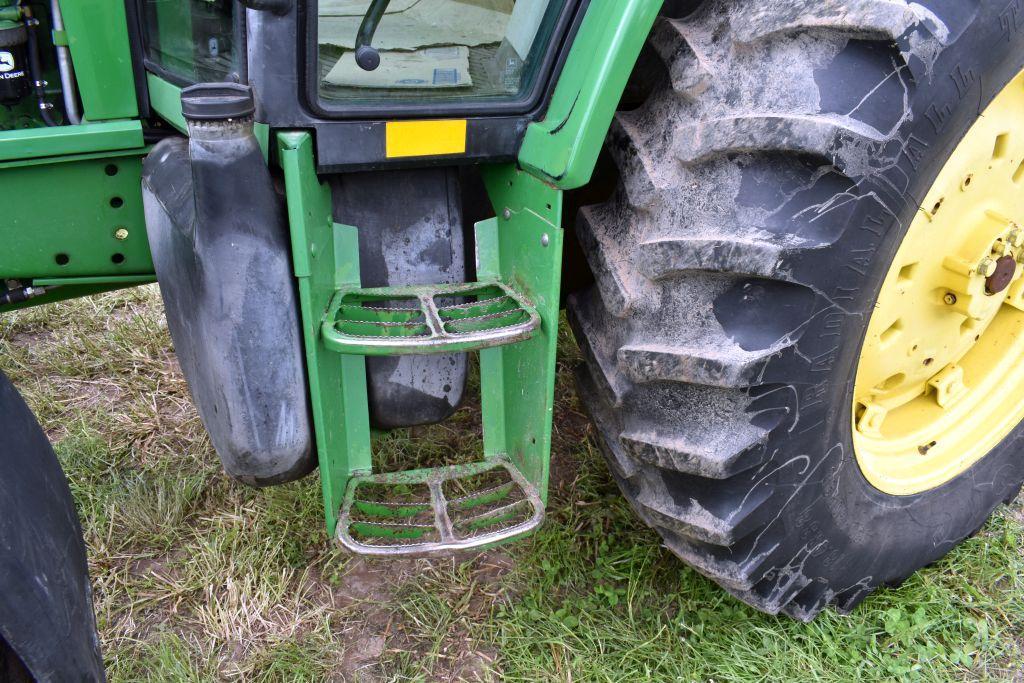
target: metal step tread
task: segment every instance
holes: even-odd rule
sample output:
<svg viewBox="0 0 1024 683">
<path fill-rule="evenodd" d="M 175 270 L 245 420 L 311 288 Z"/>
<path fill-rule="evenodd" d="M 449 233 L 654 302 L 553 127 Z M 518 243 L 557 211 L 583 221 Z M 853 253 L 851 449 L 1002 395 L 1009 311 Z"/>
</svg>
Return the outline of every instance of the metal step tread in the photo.
<svg viewBox="0 0 1024 683">
<path fill-rule="evenodd" d="M 544 504 L 536 490 L 507 458 L 500 456 L 469 464 L 353 477 L 349 480 L 338 519 L 337 538 L 345 548 L 356 554 L 376 556 L 407 556 L 437 554 L 490 546 L 531 532 L 544 521 Z"/>
<path fill-rule="evenodd" d="M 338 353 L 371 356 L 464 352 L 519 342 L 528 339 L 541 323 L 539 312 L 522 295 L 504 283 L 495 280 L 472 283 L 340 290 L 333 296 L 321 328 L 325 346 Z"/>
</svg>

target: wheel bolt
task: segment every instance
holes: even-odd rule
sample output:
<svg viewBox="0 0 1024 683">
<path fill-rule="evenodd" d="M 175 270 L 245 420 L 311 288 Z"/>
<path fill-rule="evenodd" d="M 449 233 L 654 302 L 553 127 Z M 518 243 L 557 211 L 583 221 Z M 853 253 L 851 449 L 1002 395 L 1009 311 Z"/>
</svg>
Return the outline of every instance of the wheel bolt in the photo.
<svg viewBox="0 0 1024 683">
<path fill-rule="evenodd" d="M 981 260 L 977 267 L 978 274 L 986 278 L 991 277 L 995 272 L 997 268 L 997 264 L 996 261 L 988 257 Z"/>
<path fill-rule="evenodd" d="M 955 294 L 951 293 L 946 293 L 943 298 L 944 303 L 948 305 L 955 305 L 957 302 L 957 298 Z"/>
<path fill-rule="evenodd" d="M 1007 235 L 1006 241 L 1012 248 L 1020 248 L 1024 243 L 1024 232 L 1015 224 L 1011 224 L 1012 228 Z"/>
</svg>

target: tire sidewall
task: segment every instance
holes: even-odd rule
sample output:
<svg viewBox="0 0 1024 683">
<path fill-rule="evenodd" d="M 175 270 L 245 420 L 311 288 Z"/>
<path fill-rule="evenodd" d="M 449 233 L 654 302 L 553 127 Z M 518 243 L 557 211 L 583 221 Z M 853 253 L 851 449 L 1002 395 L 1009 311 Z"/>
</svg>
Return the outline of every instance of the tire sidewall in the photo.
<svg viewBox="0 0 1024 683">
<path fill-rule="evenodd" d="M 874 304 L 900 244 L 937 175 L 978 116 L 1007 83 L 1024 68 L 1024 39 L 1003 11 L 982 7 L 968 27 L 929 64 L 911 64 L 918 76 L 909 105 L 909 116 L 894 138 L 876 150 L 883 171 L 857 179 L 861 198 L 837 241 L 811 261 L 795 265 L 794 272 L 824 300 L 799 340 L 796 356 L 779 360 L 780 374 L 793 378 L 792 363 L 802 364 L 807 383 L 766 391 L 754 404 L 763 411 L 784 405 L 793 418 L 791 426 L 781 434 L 772 469 L 791 489 L 789 501 L 796 514 L 779 516 L 787 536 L 806 556 L 804 570 L 810 576 L 813 564 L 819 573 L 842 579 L 853 593 L 873 583 L 899 581 L 917 568 L 938 558 L 984 523 L 994 507 L 1015 493 L 1024 477 L 1024 427 L 1019 426 L 975 466 L 940 487 L 917 495 L 895 496 L 880 492 L 865 479 L 857 463 L 852 442 L 853 389 L 859 357 Z M 832 583 L 837 594 L 845 586 Z M 777 370 L 769 366 L 768 378 Z"/>
</svg>

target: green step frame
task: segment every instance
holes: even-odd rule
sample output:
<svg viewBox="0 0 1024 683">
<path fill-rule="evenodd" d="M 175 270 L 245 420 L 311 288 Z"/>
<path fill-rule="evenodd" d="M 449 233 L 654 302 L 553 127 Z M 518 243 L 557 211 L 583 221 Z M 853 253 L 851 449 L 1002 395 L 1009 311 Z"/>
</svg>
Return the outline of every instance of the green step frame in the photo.
<svg viewBox="0 0 1024 683">
<path fill-rule="evenodd" d="M 482 174 L 497 217 L 476 224 L 477 272 L 481 282 L 502 283 L 522 296 L 539 318 L 539 324 L 523 342 L 480 350 L 484 463 L 505 457 L 544 502 L 547 494 L 550 456 L 563 233 L 561 225 L 562 192 L 509 163 L 485 167 Z M 328 345 L 323 326 L 338 292 L 360 288 L 357 228 L 333 223 L 330 191 L 316 176 L 312 140 L 307 132 L 278 133 L 278 159 L 284 172 L 295 273 L 298 283 L 311 397 L 328 535 L 337 537 L 339 516 L 351 478 L 373 475 L 371 436 L 364 356 L 341 353 Z"/>
</svg>

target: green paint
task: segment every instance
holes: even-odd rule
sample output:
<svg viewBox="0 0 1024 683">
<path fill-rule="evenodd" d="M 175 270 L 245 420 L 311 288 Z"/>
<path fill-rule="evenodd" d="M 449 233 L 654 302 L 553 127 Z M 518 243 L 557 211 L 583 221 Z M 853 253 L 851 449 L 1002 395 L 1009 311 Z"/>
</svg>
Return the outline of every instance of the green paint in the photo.
<svg viewBox="0 0 1024 683">
<path fill-rule="evenodd" d="M 127 287 L 157 282 L 154 274 L 146 274 L 144 275 L 136 275 L 120 276 L 116 275 L 58 278 L 36 278 L 32 280 L 33 286 L 62 286 L 85 285 L 115 285 L 119 287 Z"/>
<path fill-rule="evenodd" d="M 187 124 L 181 111 L 181 88 L 151 73 L 147 73 L 147 82 L 150 100 L 150 106 L 153 111 L 180 132 L 187 135 Z"/>
<path fill-rule="evenodd" d="M 364 357 L 335 354 L 325 347 L 319 333 L 323 316 L 335 291 L 344 286 L 359 286 L 357 233 L 355 228 L 334 224 L 331 219 L 330 189 L 316 179 L 311 137 L 305 133 L 278 134 L 279 159 L 284 172 L 295 273 L 298 281 L 310 391 L 328 534 L 333 537 L 347 481 L 353 474 L 371 471 L 371 443 Z"/>
<path fill-rule="evenodd" d="M 506 291 L 490 283 L 500 283 L 520 293 L 541 322 L 527 340 L 481 351 L 481 382 L 485 449 L 483 467 L 491 468 L 495 459 L 507 458 L 543 498 L 546 494 L 549 467 L 562 244 L 562 193 L 509 164 L 485 169 L 485 182 L 497 211 L 509 217 L 477 223 L 477 252 L 483 291 Z M 359 275 L 357 228 L 332 224 L 330 190 L 316 179 L 311 137 L 304 132 L 278 134 L 280 164 L 284 170 L 295 274 L 298 279 L 307 361 L 328 532 L 333 537 L 346 493 L 363 479 L 352 480 L 353 475 L 370 475 L 372 461 L 364 356 L 333 352 L 329 338 L 344 304 L 347 320 L 402 321 L 409 311 L 392 311 L 387 318 L 362 307 L 363 301 L 406 297 L 409 289 L 358 291 Z M 520 309 L 492 310 L 493 301 L 487 300 L 468 307 L 467 316 L 476 306 L 500 316 Z M 406 484 L 434 474 L 408 473 L 393 483 Z M 358 294 L 351 303 L 339 291 Z M 437 288 L 419 288 L 417 294 L 436 292 Z M 469 322 L 463 316 L 451 322 Z"/>
<path fill-rule="evenodd" d="M 0 164 L 0 185 L 5 191 L 4 215 L 2 231 L 4 249 L 0 250 L 0 279 L 99 278 L 152 275 L 153 269 L 145 227 L 140 183 L 143 148 L 113 154 L 75 155 Z"/>
<path fill-rule="evenodd" d="M 31 128 L 0 132 L 0 162 L 124 150 L 138 150 L 144 147 L 142 128 L 140 121 L 119 121 L 47 128 Z"/>
<path fill-rule="evenodd" d="M 83 105 L 85 119 L 91 121 L 134 118 L 138 116 L 138 109 L 124 3 L 115 1 L 77 0 L 61 0 L 61 9 L 69 42 L 78 89 Z"/>
<path fill-rule="evenodd" d="M 545 119 L 529 126 L 519 155 L 520 165 L 560 189 L 578 188 L 588 183 L 629 76 L 664 0 L 616 0 L 612 2 L 592 2 L 585 16 L 560 77 Z"/>
<path fill-rule="evenodd" d="M 500 216 L 476 224 L 478 277 L 500 279 L 525 295 L 541 315 L 541 325 L 529 340 L 517 344 L 480 351 L 485 454 L 490 457 L 506 454 L 545 500 L 548 486 L 563 235 L 561 226 L 562 193 L 511 164 L 485 167 L 483 176 L 494 210 Z"/>
</svg>

